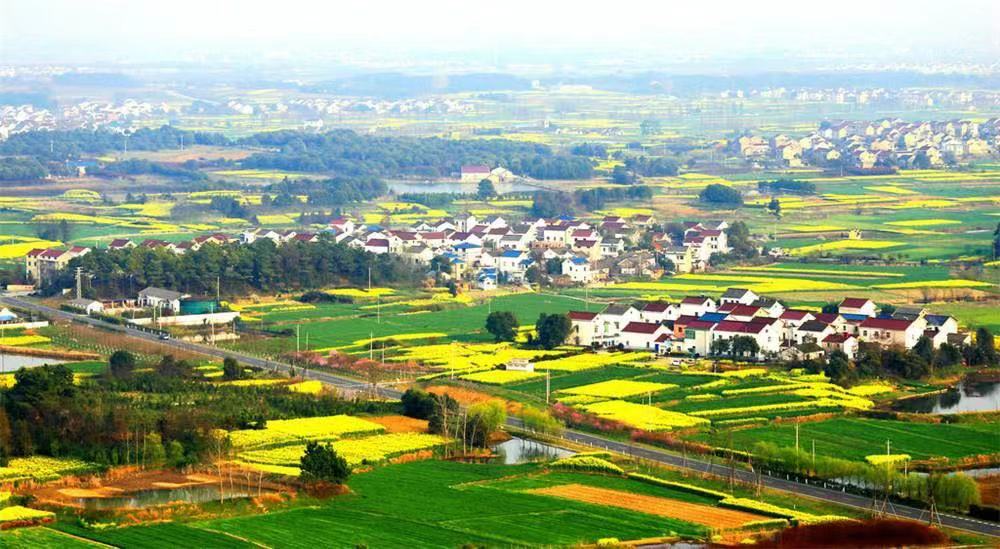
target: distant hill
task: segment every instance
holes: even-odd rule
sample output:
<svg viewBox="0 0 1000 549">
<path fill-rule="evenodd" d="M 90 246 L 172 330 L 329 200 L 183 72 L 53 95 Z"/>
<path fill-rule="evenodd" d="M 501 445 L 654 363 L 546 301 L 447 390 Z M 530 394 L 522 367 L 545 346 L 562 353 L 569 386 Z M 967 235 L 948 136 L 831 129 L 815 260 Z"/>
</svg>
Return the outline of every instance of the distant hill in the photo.
<svg viewBox="0 0 1000 549">
<path fill-rule="evenodd" d="M 399 73 L 370 73 L 321 82 L 305 87 L 304 91 L 350 95 L 393 98 L 410 97 L 431 94 L 460 92 L 524 90 L 530 89 L 531 84 L 530 80 L 512 75 L 500 73 L 481 73 L 438 75 L 410 75 Z"/>
</svg>

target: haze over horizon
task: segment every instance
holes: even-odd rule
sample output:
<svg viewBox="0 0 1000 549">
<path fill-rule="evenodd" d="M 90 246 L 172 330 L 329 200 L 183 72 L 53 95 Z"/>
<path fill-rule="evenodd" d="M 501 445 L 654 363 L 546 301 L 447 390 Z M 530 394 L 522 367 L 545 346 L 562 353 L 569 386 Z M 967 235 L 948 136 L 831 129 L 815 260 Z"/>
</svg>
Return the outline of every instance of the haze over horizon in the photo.
<svg viewBox="0 0 1000 549">
<path fill-rule="evenodd" d="M 512 0 L 484 15 L 478 3 L 436 0 L 417 3 L 394 0 L 375 0 L 347 7 L 334 3 L 319 5 L 303 0 L 288 0 L 279 4 L 262 0 L 174 1 L 167 10 L 159 3 L 106 0 L 88 3 L 63 0 L 20 2 L 0 1 L 0 63 L 96 63 L 271 62 L 301 66 L 323 61 L 358 61 L 408 63 L 464 62 L 498 67 L 541 63 L 649 65 L 695 61 L 722 62 L 753 58 L 795 63 L 883 63 L 994 62 L 1000 55 L 1000 3 L 987 0 L 958 0 L 950 2 L 891 0 L 878 3 L 850 0 L 819 10 L 788 0 L 776 0 L 764 3 L 718 2 L 689 4 L 627 0 L 613 5 L 594 1 L 545 3 Z"/>
</svg>

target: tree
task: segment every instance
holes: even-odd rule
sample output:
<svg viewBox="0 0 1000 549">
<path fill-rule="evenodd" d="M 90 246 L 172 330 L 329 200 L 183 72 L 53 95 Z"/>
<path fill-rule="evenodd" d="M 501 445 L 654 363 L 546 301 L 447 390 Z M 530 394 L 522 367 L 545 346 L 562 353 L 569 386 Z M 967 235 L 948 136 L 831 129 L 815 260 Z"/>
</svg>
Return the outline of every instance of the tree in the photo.
<svg viewBox="0 0 1000 549">
<path fill-rule="evenodd" d="M 963 358 L 961 351 L 956 346 L 943 342 L 935 354 L 933 364 L 935 368 L 949 368 L 958 365 L 962 362 Z"/>
<path fill-rule="evenodd" d="M 487 200 L 496 197 L 498 194 L 493 183 L 490 179 L 483 179 L 478 183 L 477 196 L 478 200 Z"/>
<path fill-rule="evenodd" d="M 568 213 L 568 207 L 569 201 L 565 193 L 543 191 L 535 193 L 531 211 L 533 216 L 547 218 L 556 217 Z"/>
<path fill-rule="evenodd" d="M 839 309 L 839 305 L 836 303 L 827 303 L 822 306 L 821 311 L 824 314 L 834 314 L 838 313 Z"/>
<path fill-rule="evenodd" d="M 752 240 L 748 226 L 742 221 L 735 221 L 726 231 L 728 244 L 732 249 L 732 255 L 741 258 L 750 258 L 757 256 L 757 250 Z"/>
<path fill-rule="evenodd" d="M 730 208 L 738 207 L 743 205 L 743 199 L 741 193 L 737 190 L 729 186 L 720 184 L 710 184 L 703 189 L 699 195 L 699 199 L 702 203 L 722 206 Z"/>
<path fill-rule="evenodd" d="M 304 453 L 300 459 L 300 478 L 306 482 L 328 482 L 342 485 L 350 475 L 351 471 L 345 459 L 337 454 L 330 443 L 321 446 L 316 440 L 307 443 Z"/>
<path fill-rule="evenodd" d="M 895 305 L 891 304 L 883 304 L 879 309 L 881 316 L 891 316 L 895 313 L 897 309 Z"/>
<path fill-rule="evenodd" d="M 507 341 L 514 341 L 519 324 L 515 314 L 509 311 L 495 311 L 488 315 L 485 326 L 486 330 L 494 336 L 496 342 Z"/>
<path fill-rule="evenodd" d="M 190 377 L 193 369 L 190 363 L 185 360 L 177 360 L 171 355 L 164 355 L 161 359 L 156 368 L 157 373 L 164 377 L 183 378 Z"/>
<path fill-rule="evenodd" d="M 635 182 L 635 175 L 624 166 L 618 165 L 613 168 L 611 178 L 613 183 L 624 185 L 629 185 Z"/>
<path fill-rule="evenodd" d="M 136 366 L 136 360 L 133 354 L 124 350 L 117 350 L 109 357 L 109 371 L 112 377 L 119 379 L 127 379 L 131 377 Z"/>
<path fill-rule="evenodd" d="M 767 207 L 771 214 L 775 216 L 775 218 L 781 218 L 781 206 L 780 202 L 777 197 L 772 197 L 772 198 Z"/>
<path fill-rule="evenodd" d="M 506 422 L 507 416 L 505 407 L 502 401 L 496 400 L 473 404 L 468 408 L 465 429 L 466 439 L 471 445 L 484 447 L 488 444 L 492 434 L 500 429 Z"/>
<path fill-rule="evenodd" d="M 755 338 L 751 336 L 736 336 L 732 339 L 731 346 L 731 351 L 733 355 L 741 357 L 756 357 L 760 350 L 759 344 Z"/>
<path fill-rule="evenodd" d="M 223 378 L 227 380 L 236 380 L 243 377 L 243 368 L 236 359 L 229 357 L 225 357 L 223 363 Z"/>
<path fill-rule="evenodd" d="M 554 418 L 549 412 L 528 405 L 524 405 L 521 411 L 521 418 L 524 428 L 533 432 L 552 435 L 558 435 L 562 432 L 563 426 L 558 419 Z"/>
<path fill-rule="evenodd" d="M 661 130 L 661 125 L 659 121 L 654 119 L 647 119 L 640 122 L 640 131 L 641 135 L 646 136 L 659 134 Z"/>
<path fill-rule="evenodd" d="M 824 373 L 835 383 L 843 385 L 847 384 L 853 379 L 854 373 L 851 368 L 848 356 L 843 351 L 837 350 L 829 355 L 827 363 L 824 369 Z"/>
<path fill-rule="evenodd" d="M 1000 259 L 1000 223 L 998 223 L 996 228 L 993 234 L 993 260 L 997 260 Z"/>
<path fill-rule="evenodd" d="M 917 341 L 911 351 L 921 358 L 926 362 L 930 364 L 933 360 L 934 356 L 934 348 L 933 343 L 930 338 L 923 334 Z"/>
<path fill-rule="evenodd" d="M 537 340 L 540 346 L 546 349 L 551 349 L 564 343 L 572 328 L 572 325 L 567 315 L 563 314 L 549 314 L 541 313 L 536 324 Z"/>
<path fill-rule="evenodd" d="M 410 388 L 401 396 L 401 400 L 404 415 L 420 419 L 428 419 L 433 415 L 436 403 L 434 395 L 420 389 Z"/>
<path fill-rule="evenodd" d="M 721 338 L 712 341 L 710 345 L 709 353 L 714 356 L 723 356 L 729 353 L 730 349 L 730 340 L 728 339 Z"/>
<path fill-rule="evenodd" d="M 993 366 L 997 365 L 998 359 L 993 335 L 987 327 L 981 327 L 976 330 L 974 345 L 983 359 L 982 365 Z"/>
</svg>

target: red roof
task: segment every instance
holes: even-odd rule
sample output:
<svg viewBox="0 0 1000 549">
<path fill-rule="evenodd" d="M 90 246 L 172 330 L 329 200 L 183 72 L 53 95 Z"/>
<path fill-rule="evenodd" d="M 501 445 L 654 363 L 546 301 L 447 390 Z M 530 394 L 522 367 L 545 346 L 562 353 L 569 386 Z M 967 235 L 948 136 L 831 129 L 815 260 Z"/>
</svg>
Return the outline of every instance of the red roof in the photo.
<svg viewBox="0 0 1000 549">
<path fill-rule="evenodd" d="M 783 320 L 803 320 L 807 315 L 812 314 L 807 311 L 800 310 L 788 309 L 782 313 L 782 314 L 779 318 Z"/>
<path fill-rule="evenodd" d="M 425 240 L 440 240 L 445 238 L 445 233 L 438 231 L 434 232 L 427 232 L 422 234 L 422 238 Z"/>
<path fill-rule="evenodd" d="M 57 259 L 62 256 L 66 252 L 59 250 L 49 248 L 42 251 L 38 256 L 48 259 Z"/>
<path fill-rule="evenodd" d="M 658 323 L 635 322 L 631 322 L 621 331 L 625 332 L 634 333 L 651 334 L 660 329 L 662 325 Z"/>
<path fill-rule="evenodd" d="M 489 173 L 491 169 L 487 166 L 481 165 L 471 165 L 467 166 L 462 166 L 461 169 L 462 173 Z"/>
<path fill-rule="evenodd" d="M 36 257 L 42 254 L 45 250 L 36 248 L 29 251 L 26 255 L 26 257 Z"/>
<path fill-rule="evenodd" d="M 650 302 L 643 307 L 643 311 L 654 312 L 664 312 L 669 309 L 672 305 L 666 302 Z"/>
<path fill-rule="evenodd" d="M 708 301 L 707 297 L 701 296 L 703 297 L 687 297 L 682 300 L 681 304 L 686 304 L 699 305 L 704 304 Z"/>
<path fill-rule="evenodd" d="M 78 253 L 86 251 L 88 248 L 81 246 L 72 246 L 69 251 L 73 253 Z"/>
<path fill-rule="evenodd" d="M 732 311 L 737 307 L 738 303 L 734 302 L 728 302 L 723 304 L 718 307 L 717 312 L 728 313 Z"/>
<path fill-rule="evenodd" d="M 826 336 L 823 340 L 824 343 L 843 343 L 849 339 L 855 338 L 852 334 L 844 333 L 836 333 Z"/>
<path fill-rule="evenodd" d="M 590 321 L 597 317 L 598 313 L 593 312 L 570 311 L 568 314 L 569 320 Z"/>
<path fill-rule="evenodd" d="M 668 332 L 668 333 L 661 334 L 655 341 L 655 342 L 662 343 L 668 341 L 672 339 L 672 334 Z"/>
<path fill-rule="evenodd" d="M 868 318 L 863 321 L 860 326 L 863 328 L 870 328 L 894 331 L 904 331 L 912 325 L 913 321 L 909 320 L 885 318 Z"/>
<path fill-rule="evenodd" d="M 744 322 L 725 320 L 718 323 L 715 328 L 715 331 L 721 332 L 738 333 L 759 333 L 766 325 L 765 323 L 751 322 Z"/>
<path fill-rule="evenodd" d="M 841 307 L 854 308 L 861 308 L 872 301 L 868 299 L 858 298 L 846 298 L 842 300 L 839 306 Z"/>
<path fill-rule="evenodd" d="M 572 232 L 572 237 L 576 238 L 578 237 L 583 238 L 587 238 L 592 235 L 592 231 L 587 229 L 577 229 Z"/>
<path fill-rule="evenodd" d="M 115 239 L 110 242 L 109 247 L 112 248 L 117 248 L 126 246 L 131 242 L 127 239 Z"/>
<path fill-rule="evenodd" d="M 814 315 L 816 320 L 828 324 L 832 324 L 841 316 L 836 313 L 820 313 Z"/>
<path fill-rule="evenodd" d="M 739 316 L 754 316 L 762 308 L 748 305 L 738 305 L 732 309 L 729 313 Z"/>
<path fill-rule="evenodd" d="M 710 237 L 716 237 L 721 235 L 723 231 L 717 230 L 703 230 L 699 232 L 701 236 Z"/>
<path fill-rule="evenodd" d="M 386 239 L 371 239 L 366 242 L 366 247 L 382 247 L 389 248 L 389 241 Z"/>
<path fill-rule="evenodd" d="M 683 326 L 687 328 L 698 329 L 710 329 L 718 324 L 715 322 L 703 320 L 692 320 Z M 675 326 L 677 324 L 675 321 Z"/>
</svg>

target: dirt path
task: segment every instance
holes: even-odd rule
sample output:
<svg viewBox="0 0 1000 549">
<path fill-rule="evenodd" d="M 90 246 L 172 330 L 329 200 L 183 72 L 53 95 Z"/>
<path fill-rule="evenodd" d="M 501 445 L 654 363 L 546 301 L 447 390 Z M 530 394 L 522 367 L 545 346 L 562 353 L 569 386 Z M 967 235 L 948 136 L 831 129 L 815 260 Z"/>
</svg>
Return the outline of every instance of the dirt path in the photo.
<svg viewBox="0 0 1000 549">
<path fill-rule="evenodd" d="M 678 500 L 637 494 L 616 490 L 593 487 L 579 484 L 568 484 L 539 489 L 530 490 L 530 493 L 559 497 L 599 505 L 608 506 L 677 519 L 718 529 L 735 528 L 749 522 L 768 519 L 768 517 L 735 510 L 685 502 Z"/>
</svg>

